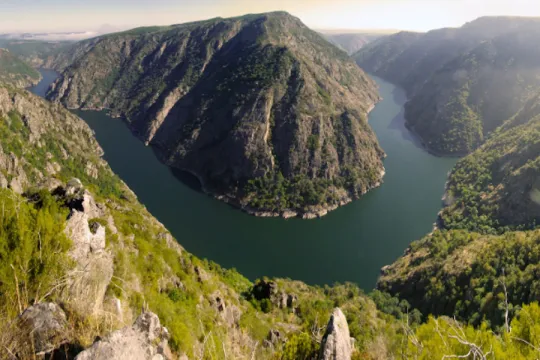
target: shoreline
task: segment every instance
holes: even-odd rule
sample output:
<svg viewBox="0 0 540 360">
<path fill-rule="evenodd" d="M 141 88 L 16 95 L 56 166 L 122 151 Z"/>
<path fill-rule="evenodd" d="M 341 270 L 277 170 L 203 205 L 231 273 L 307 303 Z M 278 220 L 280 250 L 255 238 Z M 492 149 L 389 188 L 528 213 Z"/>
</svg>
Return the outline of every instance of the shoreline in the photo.
<svg viewBox="0 0 540 360">
<path fill-rule="evenodd" d="M 446 158 L 463 158 L 471 153 L 466 152 L 462 153 L 454 153 L 450 154 L 437 151 L 433 149 L 428 146 L 420 135 L 413 129 L 412 129 L 404 116 L 405 123 L 405 127 L 410 133 L 421 147 L 429 154 L 437 157 Z"/>
<path fill-rule="evenodd" d="M 296 218 L 304 220 L 309 220 L 322 218 L 331 212 L 354 201 L 359 200 L 369 192 L 378 188 L 384 183 L 384 178 L 386 171 L 383 164 L 378 181 L 374 185 L 358 196 L 353 196 L 348 192 L 347 197 L 342 199 L 339 203 L 321 206 L 317 210 L 307 211 L 303 211 L 292 209 L 286 209 L 278 211 L 265 210 L 255 209 L 242 204 L 240 200 L 228 194 L 218 194 L 208 189 L 201 177 L 193 171 L 188 169 L 177 167 L 169 164 L 163 151 L 157 146 L 151 144 L 143 138 L 127 119 L 125 115 L 118 112 L 113 112 L 112 108 L 104 107 L 96 107 L 80 106 L 78 107 L 66 107 L 71 110 L 90 111 L 105 111 L 109 117 L 122 121 L 128 128 L 133 135 L 146 146 L 153 149 L 160 162 L 169 168 L 185 172 L 197 178 L 203 193 L 215 199 L 223 202 L 249 215 L 264 218 L 281 218 L 286 219 Z M 384 100 L 381 96 L 377 101 L 370 105 L 366 117 L 373 111 L 378 103 Z M 382 160 L 388 155 L 384 154 Z"/>
<path fill-rule="evenodd" d="M 438 157 L 459 158 L 465 157 L 471 153 L 466 152 L 462 153 L 450 154 L 437 151 L 429 147 L 421 136 L 413 129 L 409 123 L 405 114 L 405 104 L 411 100 L 407 93 L 405 91 L 400 85 L 381 77 L 378 75 L 370 73 L 366 73 L 371 77 L 376 77 L 381 79 L 389 83 L 398 88 L 402 89 L 405 93 L 406 100 L 403 106 L 403 111 L 404 127 L 413 137 L 412 141 L 414 141 L 425 151 L 431 155 Z M 370 113 L 372 109 L 371 108 Z"/>
</svg>

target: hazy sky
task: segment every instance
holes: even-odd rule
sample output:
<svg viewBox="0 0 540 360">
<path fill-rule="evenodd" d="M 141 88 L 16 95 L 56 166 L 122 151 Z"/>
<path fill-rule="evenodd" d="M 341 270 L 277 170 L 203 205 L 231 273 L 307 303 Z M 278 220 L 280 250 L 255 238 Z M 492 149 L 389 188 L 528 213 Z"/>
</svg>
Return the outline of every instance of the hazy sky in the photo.
<svg viewBox="0 0 540 360">
<path fill-rule="evenodd" d="M 310 27 L 320 29 L 394 29 L 425 30 L 448 26 L 459 26 L 466 22 L 485 15 L 501 15 L 540 16 L 540 0 L 0 0 L 0 32 L 27 31 L 72 31 L 95 30 L 106 24 L 123 28 L 143 25 L 179 23 L 221 16 L 226 17 L 244 14 L 277 10 L 285 10 L 299 17 Z"/>
</svg>

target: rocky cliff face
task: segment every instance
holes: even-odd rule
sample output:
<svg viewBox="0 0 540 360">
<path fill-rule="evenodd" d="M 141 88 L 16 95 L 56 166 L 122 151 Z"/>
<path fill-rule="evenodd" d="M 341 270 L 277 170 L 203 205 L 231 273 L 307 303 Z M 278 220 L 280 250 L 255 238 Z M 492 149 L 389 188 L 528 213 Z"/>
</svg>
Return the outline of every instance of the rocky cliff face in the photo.
<svg viewBox="0 0 540 360">
<path fill-rule="evenodd" d="M 82 42 L 74 52 L 73 63 L 53 86 L 48 98 L 72 108 L 108 108 L 115 115 L 124 117 L 136 134 L 159 151 L 163 160 L 169 165 L 196 174 L 207 191 L 254 213 L 270 215 L 305 213 L 322 214 L 361 195 L 380 184 L 383 172 L 381 159 L 384 155 L 367 121 L 367 114 L 378 100 L 375 84 L 341 51 L 307 28 L 297 19 L 285 13 L 272 13 L 228 19 L 220 19 L 162 28 L 144 28 Z"/>
<path fill-rule="evenodd" d="M 502 18 L 481 18 L 460 28 L 435 30 L 425 34 L 400 33 L 377 41 L 355 55 L 359 65 L 370 71 L 404 87 L 410 99 L 406 106 L 407 126 L 419 136 L 427 147 L 435 153 L 443 155 L 461 155 L 469 153 L 481 145 L 491 132 L 516 113 L 539 88 L 540 69 L 538 65 L 540 57 L 536 40 L 540 31 L 539 19 Z"/>
<path fill-rule="evenodd" d="M 0 135 L 2 139 L 0 157 L 0 185 L 4 188 L 8 187 L 18 193 L 22 193 L 32 186 L 52 189 L 60 183 L 59 179 L 68 181 L 69 174 L 75 175 L 79 178 L 95 184 L 108 175 L 104 172 L 99 172 L 107 166 L 100 158 L 102 150 L 97 143 L 90 128 L 83 122 L 60 106 L 49 104 L 25 91 L 9 87 L 0 87 Z M 93 173 L 86 169 L 94 169 Z"/>
</svg>

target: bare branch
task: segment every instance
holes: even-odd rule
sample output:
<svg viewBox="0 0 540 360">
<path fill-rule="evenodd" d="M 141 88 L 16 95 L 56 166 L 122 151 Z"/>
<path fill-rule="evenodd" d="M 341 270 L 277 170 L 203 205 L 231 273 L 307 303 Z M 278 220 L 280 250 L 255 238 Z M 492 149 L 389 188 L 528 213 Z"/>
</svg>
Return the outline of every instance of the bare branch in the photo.
<svg viewBox="0 0 540 360">
<path fill-rule="evenodd" d="M 508 294 L 506 285 L 505 274 L 505 270 L 503 267 L 502 271 L 503 277 L 501 281 L 500 281 L 503 287 L 505 299 L 505 331 L 510 334 L 511 330 L 509 323 L 509 311 Z"/>
<path fill-rule="evenodd" d="M 511 339 L 519 341 L 529 346 L 535 350 L 536 351 L 540 353 L 540 348 L 534 346 L 534 345 L 527 341 L 523 339 L 517 337 L 511 336 L 510 337 Z"/>
</svg>

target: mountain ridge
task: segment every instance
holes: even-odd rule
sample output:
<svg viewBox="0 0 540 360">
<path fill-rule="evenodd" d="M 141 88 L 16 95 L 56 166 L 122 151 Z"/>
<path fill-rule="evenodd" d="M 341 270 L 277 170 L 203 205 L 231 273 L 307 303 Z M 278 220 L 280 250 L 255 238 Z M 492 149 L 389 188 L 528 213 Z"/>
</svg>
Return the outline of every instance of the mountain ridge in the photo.
<svg viewBox="0 0 540 360">
<path fill-rule="evenodd" d="M 422 34 L 402 33 L 381 38 L 355 54 L 358 64 L 380 76 L 401 86 L 406 90 L 409 100 L 406 107 L 406 116 L 408 128 L 417 133 L 426 147 L 434 153 L 442 155 L 459 156 L 470 153 L 481 145 L 493 131 L 522 107 L 539 85 L 538 80 L 540 70 L 536 64 L 540 59 L 535 40 L 540 30 L 540 18 L 486 17 L 471 22 L 459 28 L 438 29 Z"/>
<path fill-rule="evenodd" d="M 146 143 L 155 147 L 166 164 L 196 174 L 209 192 L 255 215 L 316 217 L 361 196 L 381 183 L 383 172 L 382 158 L 384 154 L 367 122 L 367 114 L 379 99 L 375 83 L 362 72 L 346 54 L 303 25 L 299 19 L 283 12 L 191 23 L 162 28 L 143 28 L 82 42 L 74 51 L 73 63 L 52 87 L 49 98 L 61 102 L 69 108 L 97 109 L 110 108 L 113 116 L 124 117 L 132 131 Z"/>
<path fill-rule="evenodd" d="M 21 88 L 28 87 L 36 84 L 40 81 L 41 77 L 40 73 L 35 70 L 25 62 L 7 49 L 1 48 L 0 46 L 0 82 L 6 83 Z"/>
</svg>

